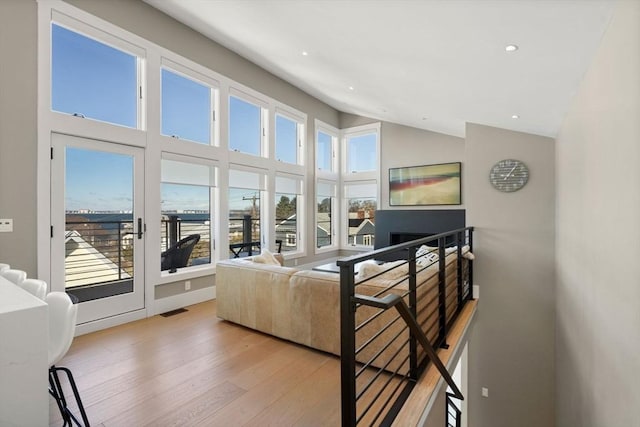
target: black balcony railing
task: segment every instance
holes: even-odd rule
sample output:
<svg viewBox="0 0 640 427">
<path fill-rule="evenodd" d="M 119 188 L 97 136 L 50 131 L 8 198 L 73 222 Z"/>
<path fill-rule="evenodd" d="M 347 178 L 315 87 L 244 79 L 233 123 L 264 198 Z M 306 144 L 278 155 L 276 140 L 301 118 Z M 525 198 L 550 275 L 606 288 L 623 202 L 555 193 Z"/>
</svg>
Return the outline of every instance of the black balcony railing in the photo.
<svg viewBox="0 0 640 427">
<path fill-rule="evenodd" d="M 195 265 L 207 264 L 211 262 L 211 231 L 210 218 L 187 218 L 176 215 L 165 215 L 162 220 L 161 235 L 161 252 L 165 251 L 169 248 L 176 245 L 176 243 L 185 237 L 196 234 L 200 235 L 200 240 L 196 245 L 192 252 L 188 262 L 188 266 Z"/>
<path fill-rule="evenodd" d="M 133 219 L 101 220 L 94 220 L 79 214 L 73 214 L 73 220 L 66 221 L 65 262 L 66 288 L 89 286 L 120 281 L 130 281 L 133 276 L 133 240 L 137 237 L 134 233 L 135 225 Z M 211 263 L 211 230 L 210 217 L 201 215 L 183 215 L 165 214 L 161 221 L 160 252 L 164 252 L 186 236 L 196 234 L 200 235 L 200 239 L 193 250 L 189 259 L 188 266 Z M 229 253 L 231 257 L 252 255 L 261 251 L 260 220 L 247 215 L 241 217 L 229 217 Z M 283 233 L 284 238 L 276 236 L 276 251 L 281 252 L 286 237 Z M 297 228 L 296 220 L 288 219 L 287 227 Z M 113 214 L 114 217 L 122 217 L 124 214 Z M 190 216 L 200 216 L 191 219 Z"/>
<path fill-rule="evenodd" d="M 420 377 L 430 363 L 434 364 L 458 399 L 464 398 L 434 350 L 446 346 L 447 333 L 468 300 L 472 299 L 472 261 L 463 255 L 464 245 L 471 249 L 473 226 L 412 241 L 339 260 L 341 287 L 341 371 L 342 427 L 361 425 L 391 425 Z M 402 259 L 391 268 L 361 280 L 356 275 L 356 265 L 367 260 L 388 259 Z M 416 255 L 420 246 L 437 243 L 437 249 Z M 456 248 L 449 247 L 449 242 L 455 242 Z"/>
<path fill-rule="evenodd" d="M 65 287 L 69 288 L 106 283 L 131 279 L 133 275 L 133 253 L 134 225 L 133 220 L 120 220 L 116 221 L 66 221 L 65 248 Z"/>
</svg>

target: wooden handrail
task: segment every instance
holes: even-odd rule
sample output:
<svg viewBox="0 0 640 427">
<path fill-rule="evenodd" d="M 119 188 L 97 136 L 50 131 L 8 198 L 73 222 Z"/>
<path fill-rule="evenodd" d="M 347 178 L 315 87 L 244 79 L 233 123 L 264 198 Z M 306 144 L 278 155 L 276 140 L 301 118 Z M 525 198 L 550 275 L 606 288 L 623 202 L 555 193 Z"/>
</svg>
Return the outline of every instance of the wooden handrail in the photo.
<svg viewBox="0 0 640 427">
<path fill-rule="evenodd" d="M 464 396 L 455 383 L 444 365 L 429 342 L 426 336 L 411 313 L 405 301 L 399 296 L 394 294 L 390 294 L 382 298 L 378 298 L 374 297 L 356 294 L 353 299 L 354 303 L 370 306 L 386 310 L 394 306 L 409 328 L 411 332 L 421 345 L 428 357 L 434 364 L 448 385 L 453 391 L 452 395 L 460 400 L 464 400 Z"/>
</svg>

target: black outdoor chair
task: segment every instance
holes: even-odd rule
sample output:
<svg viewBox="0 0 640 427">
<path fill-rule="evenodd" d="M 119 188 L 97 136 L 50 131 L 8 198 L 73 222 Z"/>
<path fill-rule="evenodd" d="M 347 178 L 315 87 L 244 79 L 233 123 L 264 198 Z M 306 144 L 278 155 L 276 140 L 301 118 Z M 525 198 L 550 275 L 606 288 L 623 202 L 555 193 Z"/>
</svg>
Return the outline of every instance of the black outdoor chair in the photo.
<svg viewBox="0 0 640 427">
<path fill-rule="evenodd" d="M 161 271 L 169 270 L 170 274 L 176 272 L 178 268 L 187 267 L 188 261 L 195 246 L 200 240 L 200 234 L 193 234 L 182 239 L 161 254 Z"/>
</svg>

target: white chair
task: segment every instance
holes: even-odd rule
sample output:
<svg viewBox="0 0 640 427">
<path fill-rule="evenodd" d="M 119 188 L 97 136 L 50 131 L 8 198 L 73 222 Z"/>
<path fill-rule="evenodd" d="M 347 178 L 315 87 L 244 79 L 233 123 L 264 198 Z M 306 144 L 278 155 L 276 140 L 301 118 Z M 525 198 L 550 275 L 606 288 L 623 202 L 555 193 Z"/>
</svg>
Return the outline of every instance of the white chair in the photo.
<svg viewBox="0 0 640 427">
<path fill-rule="evenodd" d="M 71 372 L 68 368 L 55 366 L 66 354 L 70 347 L 74 337 L 77 314 L 77 305 L 73 304 L 69 296 L 63 292 L 50 292 L 45 299 L 49 307 L 49 381 L 50 385 L 49 392 L 55 399 L 64 421 L 63 427 L 68 425 L 72 426 L 72 420 L 78 427 L 82 425 L 69 409 L 58 374 L 61 371 L 66 373 L 85 427 L 89 427 L 89 423 L 85 410 L 81 401 L 75 381 Z"/>
<path fill-rule="evenodd" d="M 0 273 L 4 278 L 18 285 L 23 281 L 25 280 L 27 276 L 26 272 L 20 270 L 12 269 L 7 269 L 0 272 Z"/>
<path fill-rule="evenodd" d="M 0 263 L 0 273 L 5 270 L 10 269 L 10 265 L 5 263 Z"/>
<path fill-rule="evenodd" d="M 47 294 L 48 287 L 46 282 L 42 280 L 36 279 L 31 279 L 29 278 L 22 281 L 19 285 L 21 287 L 28 292 L 40 299 L 44 301 Z"/>
</svg>

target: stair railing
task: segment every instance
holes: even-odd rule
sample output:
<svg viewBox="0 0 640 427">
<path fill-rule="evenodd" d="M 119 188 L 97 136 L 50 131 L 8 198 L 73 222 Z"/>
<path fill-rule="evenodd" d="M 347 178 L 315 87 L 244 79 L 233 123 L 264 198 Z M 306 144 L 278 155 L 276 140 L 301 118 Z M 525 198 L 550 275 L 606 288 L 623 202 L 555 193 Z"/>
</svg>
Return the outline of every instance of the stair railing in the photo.
<svg viewBox="0 0 640 427">
<path fill-rule="evenodd" d="M 451 390 L 454 397 L 463 400 L 463 396 L 435 351 L 437 347 L 447 347 L 446 334 L 467 301 L 472 299 L 472 261 L 463 258 L 462 245 L 472 245 L 472 226 L 339 260 L 341 279 L 340 295 L 341 307 L 341 392 L 342 426 L 371 425 L 387 426 L 391 424 L 429 363 L 433 363 Z M 356 265 L 366 260 L 379 259 L 400 254 L 406 259 L 407 274 L 371 296 L 356 292 L 357 288 L 386 273 L 388 270 L 356 282 Z M 419 267 L 416 262 L 416 251 L 422 244 L 438 241 L 438 259 L 431 264 L 439 267 L 434 279 L 431 274 L 421 273 L 428 267 Z M 446 257 L 457 254 L 456 266 L 446 262 Z M 446 246 L 457 244 L 457 251 L 446 250 Z M 364 336 L 355 336 L 369 328 Z M 375 342 L 370 352 L 365 348 Z M 455 275 L 455 284 L 450 282 Z"/>
</svg>

